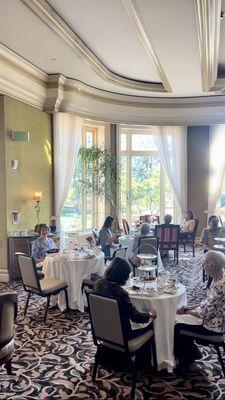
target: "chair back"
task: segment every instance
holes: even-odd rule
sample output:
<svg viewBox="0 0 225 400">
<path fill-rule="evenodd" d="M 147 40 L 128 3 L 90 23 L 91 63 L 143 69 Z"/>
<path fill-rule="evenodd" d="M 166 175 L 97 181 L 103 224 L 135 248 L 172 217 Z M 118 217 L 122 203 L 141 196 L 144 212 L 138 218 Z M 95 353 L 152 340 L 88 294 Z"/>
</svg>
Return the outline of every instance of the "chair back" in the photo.
<svg viewBox="0 0 225 400">
<path fill-rule="evenodd" d="M 33 292 L 40 293 L 41 289 L 38 275 L 35 263 L 32 257 L 20 255 L 18 258 L 24 289 L 27 290 L 32 289 Z"/>
<path fill-rule="evenodd" d="M 156 254 L 157 256 L 158 251 L 159 239 L 156 237 L 145 236 L 141 236 L 139 239 L 138 244 L 138 249 L 137 254 L 149 254 L 147 253 Z"/>
<path fill-rule="evenodd" d="M 127 247 L 125 246 L 123 247 L 121 247 L 115 250 L 113 254 L 113 258 L 118 257 L 125 259 L 126 255 Z"/>
<path fill-rule="evenodd" d="M 130 233 L 130 228 L 128 223 L 126 219 L 122 219 L 122 222 L 125 235 L 129 235 Z"/>
<path fill-rule="evenodd" d="M 99 245 L 99 231 L 95 228 L 91 230 L 93 231 L 92 232 L 95 239 L 97 245 Z"/>
<path fill-rule="evenodd" d="M 157 223 L 158 224 L 160 223 L 160 219 L 158 215 L 154 215 L 152 214 L 150 215 L 146 215 L 140 216 L 140 222 L 143 223 L 143 222 L 151 224 Z"/>
<path fill-rule="evenodd" d="M 122 347 L 126 347 L 126 343 L 124 337 L 121 319 L 119 304 L 117 300 L 99 295 L 90 293 L 87 294 L 88 305 L 91 323 L 92 328 L 93 340 L 97 346 L 98 341 L 103 341 L 110 344 Z"/>
<path fill-rule="evenodd" d="M 179 237 L 180 225 L 169 224 L 168 226 L 164 225 L 157 225 L 155 228 L 155 236 L 158 238 L 159 242 L 159 246 L 160 250 L 174 250 L 178 248 L 179 246 Z"/>
<path fill-rule="evenodd" d="M 28 242 L 29 252 L 29 256 L 32 256 L 32 245 L 33 247 L 34 240 Z"/>
<path fill-rule="evenodd" d="M 195 219 L 195 225 L 193 230 L 190 234 L 193 238 L 194 240 L 196 236 L 196 235 L 199 222 L 199 219 Z"/>
<path fill-rule="evenodd" d="M 5 293 L 1 293 L 0 296 L 0 350 L 2 344 L 3 346 L 6 342 L 10 341 L 13 336 L 14 332 L 14 321 L 17 315 L 17 307 L 18 297 L 17 293 L 11 292 L 7 292 Z"/>
</svg>

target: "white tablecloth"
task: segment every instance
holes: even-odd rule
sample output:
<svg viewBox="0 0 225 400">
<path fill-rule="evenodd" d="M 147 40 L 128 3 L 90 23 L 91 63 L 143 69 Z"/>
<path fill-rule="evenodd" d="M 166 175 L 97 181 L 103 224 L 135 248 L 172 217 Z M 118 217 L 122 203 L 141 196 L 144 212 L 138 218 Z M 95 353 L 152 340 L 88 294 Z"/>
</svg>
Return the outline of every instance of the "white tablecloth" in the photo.
<svg viewBox="0 0 225 400">
<path fill-rule="evenodd" d="M 128 294 L 139 311 L 148 311 L 154 308 L 157 312 L 157 317 L 154 321 L 154 327 L 156 347 L 158 370 L 166 368 L 169 372 L 173 372 L 174 362 L 173 352 L 174 336 L 174 325 L 176 317 L 176 310 L 187 303 L 186 288 L 180 283 L 176 294 L 164 294 L 151 297 L 147 295 Z M 154 283 L 146 284 L 146 287 L 153 287 L 157 284 L 155 281 Z"/>
<path fill-rule="evenodd" d="M 133 249 L 134 238 L 133 238 L 129 236 L 120 236 L 118 239 L 120 245 L 123 246 L 127 246 L 126 257 L 127 261 L 131 256 L 132 258 L 133 253 L 132 249 Z M 159 250 L 158 251 L 157 260 L 158 270 L 159 272 L 164 271 L 164 269 L 161 257 Z"/>
<path fill-rule="evenodd" d="M 68 285 L 68 290 L 69 304 L 70 308 L 80 310 L 82 313 L 84 310 L 84 303 L 83 296 L 81 291 L 82 281 L 86 278 L 92 273 L 98 273 L 99 275 L 103 275 L 105 270 L 104 258 L 104 254 L 103 253 L 91 259 L 82 259 L 76 260 L 66 259 L 66 256 L 54 255 L 54 257 L 50 256 L 46 257 L 44 262 L 43 271 L 46 278 L 58 278 L 64 280 Z M 58 297 L 58 303 L 59 307 L 62 311 L 66 308 L 65 297 L 63 292 L 61 292 Z"/>
</svg>

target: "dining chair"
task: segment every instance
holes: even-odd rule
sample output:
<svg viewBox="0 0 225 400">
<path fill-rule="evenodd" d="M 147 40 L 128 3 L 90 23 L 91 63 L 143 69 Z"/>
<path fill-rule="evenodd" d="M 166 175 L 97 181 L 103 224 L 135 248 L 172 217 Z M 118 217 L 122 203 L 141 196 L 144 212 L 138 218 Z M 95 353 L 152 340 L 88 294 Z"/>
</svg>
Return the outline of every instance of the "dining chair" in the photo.
<svg viewBox="0 0 225 400">
<path fill-rule="evenodd" d="M 28 307 L 31 294 L 35 294 L 39 296 L 47 298 L 46 307 L 44 317 L 44 322 L 46 322 L 47 314 L 50 303 L 50 299 L 51 295 L 57 295 L 63 290 L 65 294 L 66 303 L 67 311 L 69 308 L 67 288 L 68 287 L 67 283 L 61 280 L 56 278 L 45 279 L 40 279 L 37 271 L 35 263 L 33 258 L 25 255 L 19 255 L 19 263 L 22 279 L 23 287 L 26 292 L 28 292 L 28 295 L 25 307 L 24 314 L 25 316 Z"/>
<path fill-rule="evenodd" d="M 99 243 L 99 231 L 95 228 L 94 229 L 93 227 L 92 232 L 97 246 Z"/>
<path fill-rule="evenodd" d="M 155 255 L 155 257 L 151 259 L 152 263 L 156 264 L 157 266 L 159 241 L 157 237 L 145 236 L 141 236 L 138 242 L 138 246 L 133 257 L 129 259 L 129 261 L 133 269 L 133 274 L 135 278 L 137 270 L 140 260 L 138 257 L 138 254 L 142 254 L 149 255 L 147 254 Z M 156 270 L 156 277 L 158 273 L 156 268 Z"/>
<path fill-rule="evenodd" d="M 113 252 L 112 259 L 113 259 L 117 257 L 119 257 L 125 259 L 126 257 L 127 248 L 129 247 L 126 246 L 122 246 L 120 247 L 114 250 L 116 251 Z"/>
<path fill-rule="evenodd" d="M 180 225 L 170 224 L 167 226 L 163 224 L 164 225 L 156 225 L 155 228 L 155 235 L 159 240 L 159 250 L 162 251 L 166 251 L 173 250 L 174 252 L 174 260 L 176 259 L 178 264 L 179 256 L 179 237 Z"/>
<path fill-rule="evenodd" d="M 125 235 L 129 236 L 128 235 L 130 234 L 130 228 L 127 220 L 126 219 L 122 219 L 122 222 Z"/>
<path fill-rule="evenodd" d="M 225 366 L 221 353 L 220 348 L 222 348 L 224 353 L 225 353 L 225 333 L 221 333 L 221 335 L 210 335 L 210 333 L 204 334 L 197 333 L 189 331 L 184 328 L 179 333 L 185 336 L 191 336 L 195 341 L 197 343 L 204 346 L 209 346 L 207 347 L 213 346 L 217 353 L 220 364 L 223 372 L 224 377 L 225 379 Z"/>
<path fill-rule="evenodd" d="M 184 249 L 184 253 L 186 250 L 186 246 L 189 245 L 192 247 L 193 255 L 194 258 L 195 256 L 195 240 L 198 226 L 199 222 L 199 220 L 197 219 L 195 219 L 195 224 L 194 228 L 192 232 L 188 232 L 188 236 L 185 238 L 179 238 L 179 242 L 181 246 L 182 245 Z"/>
<path fill-rule="evenodd" d="M 118 300 L 87 292 L 88 310 L 90 317 L 93 341 L 97 348 L 92 376 L 92 381 L 95 382 L 98 368 L 99 366 L 106 367 L 110 366 L 110 357 L 106 357 L 105 352 L 110 351 L 119 357 L 119 355 L 123 354 L 127 363 L 127 367 L 133 373 L 130 397 L 131 400 L 135 399 L 135 394 L 137 375 L 138 370 L 136 360 L 137 355 L 144 345 L 149 342 L 152 346 L 154 365 L 156 367 L 156 357 L 154 337 L 154 331 L 151 329 L 133 339 L 128 340 L 126 334 L 123 316 Z M 118 363 L 117 367 L 122 365 Z"/>
<path fill-rule="evenodd" d="M 11 361 L 14 351 L 14 322 L 16 318 L 17 314 L 17 307 L 18 297 L 17 293 L 12 292 L 0 293 L 0 365 L 5 365 L 6 370 L 8 374 L 12 374 L 12 370 Z"/>
<path fill-rule="evenodd" d="M 154 223 L 160 224 L 160 219 L 159 215 L 149 214 L 151 215 L 144 215 L 140 216 L 140 222 L 143 223 L 143 222 L 151 224 Z"/>
<path fill-rule="evenodd" d="M 82 293 L 84 292 L 84 288 L 87 287 L 89 289 L 93 289 L 96 281 L 102 277 L 97 274 L 98 273 L 93 273 L 95 274 L 91 274 L 90 277 L 83 279 L 82 284 L 82 288 L 81 286 Z M 124 258 L 125 260 L 127 248 L 126 246 L 122 247 L 121 247 L 115 250 L 112 257 L 108 257 L 106 261 L 110 261 L 116 257 Z"/>
</svg>

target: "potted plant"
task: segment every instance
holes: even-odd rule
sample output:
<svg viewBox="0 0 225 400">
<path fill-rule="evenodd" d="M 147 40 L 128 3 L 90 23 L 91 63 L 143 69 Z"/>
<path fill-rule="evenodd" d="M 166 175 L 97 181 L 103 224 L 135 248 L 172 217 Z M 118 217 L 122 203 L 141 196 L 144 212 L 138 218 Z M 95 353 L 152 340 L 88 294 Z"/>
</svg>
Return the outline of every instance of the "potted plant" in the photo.
<svg viewBox="0 0 225 400">
<path fill-rule="evenodd" d="M 82 163 L 86 173 L 84 178 L 80 179 L 83 189 L 87 193 L 93 193 L 99 198 L 106 201 L 110 205 L 111 211 L 115 219 L 116 228 L 119 228 L 118 215 L 117 192 L 119 188 L 120 181 L 117 175 L 117 163 L 116 159 L 111 152 L 110 149 L 106 149 L 100 146 L 92 146 L 90 147 L 80 147 L 79 153 L 81 157 Z"/>
</svg>

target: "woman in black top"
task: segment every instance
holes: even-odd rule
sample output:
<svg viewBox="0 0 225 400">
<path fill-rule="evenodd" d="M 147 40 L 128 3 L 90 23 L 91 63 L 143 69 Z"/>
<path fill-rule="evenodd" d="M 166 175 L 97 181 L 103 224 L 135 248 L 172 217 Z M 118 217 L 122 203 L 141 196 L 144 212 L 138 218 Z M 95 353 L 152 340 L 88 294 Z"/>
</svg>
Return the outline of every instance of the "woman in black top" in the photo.
<svg viewBox="0 0 225 400">
<path fill-rule="evenodd" d="M 112 298 L 118 300 L 121 308 L 121 311 L 128 339 L 136 337 L 150 329 L 152 329 L 152 319 L 156 318 L 157 315 L 155 310 L 149 310 L 149 312 L 139 312 L 134 305 L 131 300 L 127 291 L 122 287 L 128 279 L 131 271 L 131 268 L 128 262 L 122 258 L 116 257 L 111 263 L 107 269 L 106 269 L 104 277 L 100 279 L 95 283 L 94 292 L 97 294 Z M 137 323 L 148 323 L 148 325 L 143 328 L 132 331 L 131 327 L 130 320 Z"/>
</svg>

